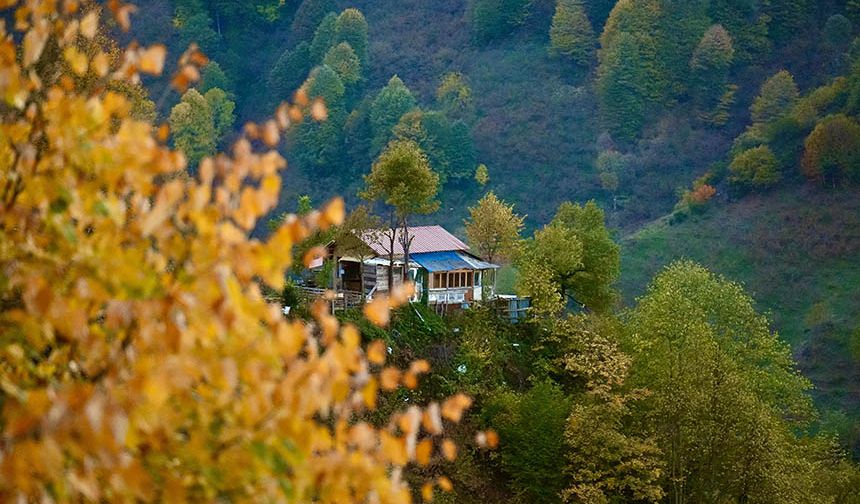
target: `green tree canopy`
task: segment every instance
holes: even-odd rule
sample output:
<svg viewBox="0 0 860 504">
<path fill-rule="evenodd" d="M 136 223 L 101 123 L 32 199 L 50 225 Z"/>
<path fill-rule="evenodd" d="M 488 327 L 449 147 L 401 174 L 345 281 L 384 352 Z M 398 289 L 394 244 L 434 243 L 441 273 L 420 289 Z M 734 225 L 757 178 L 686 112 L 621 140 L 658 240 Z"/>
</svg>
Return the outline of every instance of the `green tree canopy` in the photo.
<svg viewBox="0 0 860 504">
<path fill-rule="evenodd" d="M 799 97 L 799 91 L 792 75 L 787 70 L 781 70 L 763 83 L 759 93 L 750 108 L 753 123 L 768 123 L 786 115 L 797 101 Z"/>
<path fill-rule="evenodd" d="M 192 88 L 187 91 L 182 97 L 180 103 L 173 107 L 170 114 L 169 121 L 172 133 L 173 143 L 176 149 L 182 151 L 188 160 L 189 166 L 196 167 L 202 158 L 215 154 L 218 138 L 218 133 L 216 129 L 212 110 L 207 100 L 197 90 Z"/>
<path fill-rule="evenodd" d="M 585 10 L 583 0 L 558 0 L 550 29 L 550 54 L 567 56 L 578 64 L 585 66 L 591 63 L 595 50 L 596 38 L 592 27 Z"/>
<path fill-rule="evenodd" d="M 310 53 L 310 44 L 303 41 L 292 49 L 288 49 L 282 52 L 269 73 L 268 80 L 268 90 L 277 102 L 284 100 L 293 94 L 307 77 L 311 68 Z"/>
<path fill-rule="evenodd" d="M 798 373 L 789 348 L 769 327 L 767 319 L 756 312 L 753 303 L 740 286 L 715 275 L 691 262 L 680 262 L 670 266 L 656 278 L 636 308 L 629 322 L 628 346 L 634 358 L 630 386 L 649 388 L 650 394 L 636 405 L 638 415 L 653 431 L 668 463 L 663 482 L 669 501 L 705 501 L 709 495 L 722 495 L 731 502 L 818 502 L 821 497 L 814 494 L 815 483 L 802 441 L 796 435 L 794 429 L 804 427 L 812 415 L 808 381 Z"/>
<path fill-rule="evenodd" d="M 199 89 L 202 94 L 214 88 L 219 88 L 223 90 L 232 101 L 235 97 L 233 90 L 233 84 L 220 65 L 216 61 L 211 61 L 201 70 L 201 77 Z"/>
<path fill-rule="evenodd" d="M 774 154 L 768 146 L 763 145 L 746 150 L 735 156 L 730 165 L 730 181 L 743 185 L 758 188 L 771 186 L 780 180 L 780 174 L 778 170 L 778 162 Z"/>
<path fill-rule="evenodd" d="M 362 68 L 360 60 L 348 42 L 342 42 L 328 50 L 324 58 L 323 64 L 333 69 L 338 75 L 345 86 L 349 86 L 359 82 L 362 78 Z"/>
<path fill-rule="evenodd" d="M 396 75 L 391 78 L 387 84 L 377 95 L 370 106 L 369 118 L 372 135 L 372 151 L 377 152 L 383 148 L 392 137 L 394 126 L 398 124 L 402 116 L 416 107 L 416 100 L 410 91 L 400 78 Z"/>
<path fill-rule="evenodd" d="M 475 37 L 479 42 L 487 42 L 505 35 L 526 21 L 531 13 L 532 0 L 471 0 L 469 10 L 470 16 Z"/>
<path fill-rule="evenodd" d="M 315 65 L 321 63 L 325 55 L 335 42 L 336 32 L 336 27 L 338 16 L 335 12 L 328 12 L 324 17 L 315 31 L 309 50 L 309 54 L 311 65 Z"/>
<path fill-rule="evenodd" d="M 366 66 L 368 59 L 368 25 L 364 16 L 360 10 L 353 8 L 348 8 L 341 12 L 336 21 L 333 45 L 343 42 L 348 43 L 352 48 L 361 62 L 362 66 Z"/>
<path fill-rule="evenodd" d="M 451 122 L 444 113 L 434 111 L 426 112 L 416 109 L 403 115 L 393 130 L 394 136 L 399 139 L 409 139 L 415 141 L 426 154 L 434 171 L 440 175 L 440 182 L 444 184 L 451 179 L 461 179 L 473 175 L 477 157 L 469 129 L 461 120 Z"/>
<path fill-rule="evenodd" d="M 303 0 L 297 10 L 293 18 L 291 25 L 291 31 L 295 40 L 304 41 L 312 38 L 316 29 L 322 20 L 329 12 L 333 12 L 336 8 L 336 4 L 335 0 Z"/>
<path fill-rule="evenodd" d="M 561 307 L 570 297 L 583 307 L 601 312 L 610 308 L 615 296 L 612 286 L 619 273 L 620 267 L 619 248 L 612 240 L 605 226 L 603 211 L 591 200 L 584 206 L 567 202 L 562 204 L 552 222 L 534 233 L 534 237 L 524 244 L 516 259 L 520 274 L 518 290 L 523 295 L 532 297 L 533 303 L 541 313 L 552 313 L 553 309 Z M 552 286 L 555 294 L 547 287 Z"/>
<path fill-rule="evenodd" d="M 223 140 L 232 130 L 235 120 L 234 109 L 235 111 L 235 104 L 229 97 L 225 91 L 216 87 L 205 92 L 204 97 L 209 106 L 211 113 L 216 137 L 216 143 L 221 144 Z"/>
<path fill-rule="evenodd" d="M 436 93 L 437 102 L 448 115 L 461 118 L 467 114 L 471 109 L 472 105 L 472 91 L 465 76 L 461 73 L 457 72 L 450 72 L 443 75 L 437 88 Z"/>
<path fill-rule="evenodd" d="M 481 256 L 490 262 L 512 258 L 517 243 L 524 225 L 524 218 L 513 212 L 514 204 L 509 205 L 502 201 L 491 191 L 478 201 L 477 205 L 469 208 L 470 218 L 464 222 L 469 245 Z"/>
<path fill-rule="evenodd" d="M 369 201 L 380 201 L 391 207 L 401 220 L 412 215 L 432 213 L 438 209 L 439 202 L 435 199 L 438 191 L 438 175 L 432 171 L 426 156 L 415 142 L 408 140 L 395 140 L 389 144 L 373 165 L 371 173 L 365 177 L 366 187 L 362 194 L 363 198 Z"/>
</svg>

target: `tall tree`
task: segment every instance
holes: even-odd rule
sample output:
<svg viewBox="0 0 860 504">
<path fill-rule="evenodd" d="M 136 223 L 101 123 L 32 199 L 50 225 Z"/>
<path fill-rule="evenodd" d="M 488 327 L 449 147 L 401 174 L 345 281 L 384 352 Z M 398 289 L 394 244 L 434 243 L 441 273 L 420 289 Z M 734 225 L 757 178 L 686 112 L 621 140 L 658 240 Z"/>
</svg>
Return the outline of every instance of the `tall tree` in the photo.
<svg viewBox="0 0 860 504">
<path fill-rule="evenodd" d="M 267 90 L 273 97 L 275 102 L 280 102 L 291 96 L 306 79 L 311 69 L 310 46 L 307 42 L 302 41 L 292 49 L 284 50 L 276 61 L 269 73 Z"/>
<path fill-rule="evenodd" d="M 593 29 L 585 11 L 583 0 L 558 0 L 550 29 L 550 54 L 567 56 L 578 64 L 586 66 L 591 63 L 595 50 L 596 41 Z"/>
<path fill-rule="evenodd" d="M 442 76 L 440 83 L 436 91 L 436 100 L 446 114 L 453 118 L 463 119 L 472 111 L 472 91 L 465 76 L 461 73 L 457 72 L 449 72 Z"/>
<path fill-rule="evenodd" d="M 325 104 L 327 112 L 327 119 L 321 122 L 311 121 L 305 121 L 298 127 L 298 138 L 300 147 L 298 155 L 301 160 L 308 165 L 331 173 L 338 167 L 342 157 L 343 127 L 346 117 L 344 101 L 345 88 L 338 74 L 325 64 L 314 69 L 307 81 L 302 86 L 311 100 L 320 99 Z"/>
<path fill-rule="evenodd" d="M 211 61 L 202 69 L 199 89 L 201 93 L 205 93 L 211 89 L 215 88 L 219 88 L 223 90 L 231 100 L 235 99 L 233 83 L 218 63 L 214 61 Z"/>
<path fill-rule="evenodd" d="M 400 139 L 409 139 L 415 141 L 426 154 L 434 170 L 440 177 L 440 183 L 444 184 L 451 179 L 461 179 L 472 175 L 477 161 L 476 151 L 471 137 L 469 128 L 460 120 L 450 121 L 445 114 L 436 111 L 426 112 L 416 109 L 403 115 L 393 130 L 394 137 Z"/>
<path fill-rule="evenodd" d="M 208 101 L 197 90 L 192 88 L 183 95 L 180 103 L 173 107 L 171 111 L 169 121 L 172 133 L 173 144 L 176 149 L 183 152 L 187 158 L 190 167 L 194 168 L 199 164 L 200 160 L 215 153 L 218 141 L 218 133 L 216 129 L 212 111 Z"/>
<path fill-rule="evenodd" d="M 799 91 L 792 75 L 787 70 L 781 70 L 763 83 L 758 94 L 750 108 L 751 116 L 754 123 L 769 123 L 786 115 L 799 98 Z"/>
<path fill-rule="evenodd" d="M 360 289 L 362 300 L 365 300 L 365 291 L 364 262 L 373 257 L 375 253 L 372 248 L 368 246 L 368 242 L 377 242 L 381 240 L 382 224 L 381 219 L 373 214 L 367 206 L 360 205 L 347 215 L 342 226 L 339 227 L 334 240 L 337 248 L 336 252 L 338 256 L 348 256 L 355 257 L 360 262 Z"/>
<path fill-rule="evenodd" d="M 205 92 L 204 97 L 209 106 L 211 112 L 215 134 L 216 143 L 220 145 L 232 130 L 235 120 L 234 109 L 235 111 L 235 103 L 230 99 L 225 91 L 216 87 Z"/>
<path fill-rule="evenodd" d="M 363 66 L 366 67 L 368 59 L 368 25 L 364 16 L 360 10 L 353 8 L 348 8 L 341 12 L 336 21 L 333 45 L 343 42 L 345 42 L 351 46 Z"/>
<path fill-rule="evenodd" d="M 798 373 L 789 348 L 769 327 L 767 319 L 756 313 L 752 301 L 739 286 L 713 274 L 693 263 L 681 262 L 672 265 L 657 277 L 639 303 L 629 323 L 628 347 L 635 357 L 630 386 L 649 388 L 650 394 L 636 405 L 638 415 L 655 433 L 667 463 L 663 484 L 670 502 L 698 502 L 718 494 L 733 502 L 816 502 L 814 477 L 810 476 L 804 445 L 796 435 L 811 417 L 811 401 L 807 393 L 810 383 Z"/>
<path fill-rule="evenodd" d="M 695 49 L 689 63 L 692 74 L 692 86 L 693 93 L 704 112 L 711 112 L 717 105 L 720 99 L 725 92 L 728 81 L 728 73 L 733 61 L 734 55 L 733 41 L 729 33 L 720 25 L 713 25 L 704 34 Z"/>
<path fill-rule="evenodd" d="M 381 90 L 373 101 L 370 108 L 369 117 L 372 135 L 372 152 L 379 152 L 393 136 L 393 129 L 398 123 L 403 115 L 416 107 L 416 100 L 410 91 L 400 78 L 395 75 L 390 79 L 385 87 Z"/>
<path fill-rule="evenodd" d="M 612 286 L 619 273 L 620 263 L 618 246 L 613 242 L 605 226 L 604 213 L 592 200 L 583 206 L 567 202 L 561 205 L 553 221 L 542 229 L 535 232 L 533 237 L 517 255 L 517 264 L 520 269 L 520 290 L 523 295 L 538 296 L 546 302 L 547 309 L 540 310 L 549 314 L 553 308 L 566 305 L 568 299 L 572 299 L 582 307 L 599 312 L 608 310 L 616 296 Z M 553 285 L 557 296 L 547 291 L 547 285 Z"/>
<path fill-rule="evenodd" d="M 338 17 L 336 13 L 330 12 L 324 17 L 315 31 L 309 50 L 309 54 L 311 65 L 316 65 L 320 63 L 330 48 L 335 44 L 336 36 L 336 26 Z"/>
<path fill-rule="evenodd" d="M 512 258 L 515 246 L 520 237 L 520 233 L 524 226 L 524 216 L 520 216 L 513 212 L 514 205 L 507 204 L 490 191 L 473 207 L 469 208 L 470 218 L 464 221 L 468 242 L 479 255 L 490 262 Z"/>
<path fill-rule="evenodd" d="M 303 41 L 310 40 L 313 36 L 316 29 L 322 20 L 328 13 L 336 10 L 336 5 L 335 0 L 303 0 L 297 10 L 293 18 L 291 25 L 291 32 L 295 41 Z"/>
<path fill-rule="evenodd" d="M 359 82 L 362 78 L 362 68 L 361 61 L 349 43 L 345 42 L 341 42 L 329 50 L 324 57 L 323 64 L 328 66 L 336 72 L 346 87 L 353 85 Z"/>
<path fill-rule="evenodd" d="M 409 263 L 409 250 L 412 238 L 408 233 L 409 219 L 416 214 L 428 214 L 436 211 L 440 205 L 436 198 L 438 190 L 439 177 L 431 169 L 427 158 L 415 142 L 407 140 L 397 140 L 390 143 L 374 164 L 370 173 L 365 176 L 365 189 L 361 195 L 367 201 L 384 203 L 389 208 L 389 292 L 393 289 L 394 249 L 396 230 L 400 228 L 399 236 L 404 253 L 403 279 L 407 279 Z"/>
</svg>

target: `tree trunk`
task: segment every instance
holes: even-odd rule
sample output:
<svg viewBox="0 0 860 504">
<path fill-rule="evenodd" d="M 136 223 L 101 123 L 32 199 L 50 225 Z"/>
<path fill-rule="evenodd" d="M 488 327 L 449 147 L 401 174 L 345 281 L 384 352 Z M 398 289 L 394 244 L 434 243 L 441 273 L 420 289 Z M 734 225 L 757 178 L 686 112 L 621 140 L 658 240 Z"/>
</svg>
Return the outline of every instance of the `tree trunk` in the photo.
<svg viewBox="0 0 860 504">
<path fill-rule="evenodd" d="M 408 222 L 405 217 L 403 220 L 403 231 L 401 235 L 401 244 L 403 248 L 404 255 L 403 256 L 404 263 L 403 264 L 402 283 L 405 283 L 407 281 L 409 272 L 409 248 L 411 240 L 410 241 L 408 230 Z"/>
</svg>

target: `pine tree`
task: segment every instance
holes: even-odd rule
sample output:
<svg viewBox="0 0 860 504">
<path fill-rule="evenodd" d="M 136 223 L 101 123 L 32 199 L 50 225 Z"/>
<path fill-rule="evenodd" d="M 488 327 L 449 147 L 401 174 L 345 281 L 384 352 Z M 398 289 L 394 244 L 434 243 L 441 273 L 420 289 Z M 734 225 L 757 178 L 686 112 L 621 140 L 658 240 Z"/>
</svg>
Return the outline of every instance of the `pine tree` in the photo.
<svg viewBox="0 0 860 504">
<path fill-rule="evenodd" d="M 338 16 L 333 12 L 329 12 L 322 20 L 316 30 L 309 49 L 310 62 L 311 66 L 320 64 L 325 55 L 334 44 L 335 40 L 335 33 Z"/>
<path fill-rule="evenodd" d="M 705 33 L 694 51 L 689 64 L 692 71 L 691 81 L 693 93 L 699 104 L 701 110 L 706 113 L 714 111 L 727 87 L 728 73 L 734 58 L 734 49 L 732 39 L 728 32 L 720 25 L 713 25 Z"/>
<path fill-rule="evenodd" d="M 351 46 L 346 42 L 342 42 L 333 47 L 326 53 L 323 64 L 333 69 L 341 79 L 345 86 L 349 86 L 358 83 L 362 78 L 362 68 L 360 60 Z"/>
<path fill-rule="evenodd" d="M 755 99 L 750 109 L 753 122 L 761 124 L 771 122 L 787 114 L 799 98 L 799 90 L 791 74 L 787 70 L 782 70 L 764 82 L 761 87 L 759 94 Z"/>
<path fill-rule="evenodd" d="M 301 41 L 305 41 L 312 38 L 316 29 L 325 16 L 336 9 L 336 5 L 335 0 L 303 0 L 296 12 L 291 23 L 291 31 L 294 40 Z"/>
<path fill-rule="evenodd" d="M 368 55 L 368 24 L 362 12 L 354 8 L 349 8 L 340 13 L 336 21 L 334 39 L 332 45 L 344 42 L 348 43 L 352 48 L 359 59 L 363 67 L 367 67 Z"/>
<path fill-rule="evenodd" d="M 235 120 L 234 109 L 235 111 L 235 104 L 229 97 L 225 91 L 217 87 L 209 90 L 203 95 L 209 106 L 212 115 L 216 138 L 216 142 L 219 146 L 223 146 L 223 141 L 232 130 Z"/>
<path fill-rule="evenodd" d="M 273 97 L 275 102 L 279 102 L 290 97 L 307 77 L 311 69 L 310 56 L 310 44 L 302 42 L 291 50 L 285 50 L 280 56 L 269 73 L 267 90 Z"/>
<path fill-rule="evenodd" d="M 372 148 L 373 152 L 379 152 L 392 137 L 394 125 L 397 125 L 403 115 L 416 107 L 416 100 L 410 91 L 399 77 L 395 75 L 390 79 L 388 83 L 378 94 L 371 104 L 369 119 L 372 133 Z"/>
<path fill-rule="evenodd" d="M 550 53 L 556 55 L 562 55 L 570 58 L 579 65 L 585 66 L 591 63 L 594 53 L 596 40 L 591 24 L 586 14 L 582 0 L 558 0 L 550 31 Z"/>
</svg>

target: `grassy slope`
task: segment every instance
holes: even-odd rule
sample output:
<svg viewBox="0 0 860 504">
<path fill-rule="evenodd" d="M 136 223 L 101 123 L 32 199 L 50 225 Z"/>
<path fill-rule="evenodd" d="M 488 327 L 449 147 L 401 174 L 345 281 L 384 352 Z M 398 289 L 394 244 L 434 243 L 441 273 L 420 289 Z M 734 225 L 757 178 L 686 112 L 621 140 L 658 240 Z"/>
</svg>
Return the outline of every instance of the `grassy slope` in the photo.
<svg viewBox="0 0 860 504">
<path fill-rule="evenodd" d="M 855 188 L 826 191 L 807 186 L 782 189 L 765 195 L 753 195 L 727 205 L 716 205 L 704 214 L 673 225 L 666 219 L 658 220 L 622 240 L 623 256 L 621 288 L 628 303 L 643 292 L 649 280 L 666 264 L 680 258 L 692 259 L 744 285 L 784 338 L 791 343 L 804 371 L 816 385 L 816 395 L 822 406 L 841 408 L 860 415 L 860 368 L 846 350 L 845 343 L 850 333 L 860 322 L 860 201 Z"/>
</svg>

